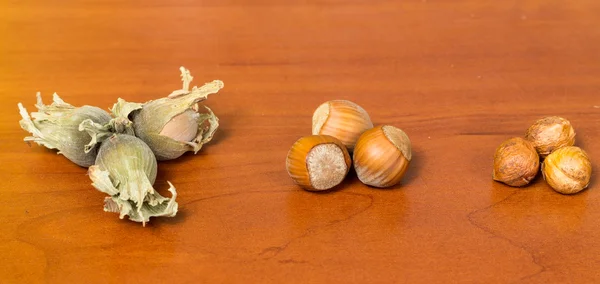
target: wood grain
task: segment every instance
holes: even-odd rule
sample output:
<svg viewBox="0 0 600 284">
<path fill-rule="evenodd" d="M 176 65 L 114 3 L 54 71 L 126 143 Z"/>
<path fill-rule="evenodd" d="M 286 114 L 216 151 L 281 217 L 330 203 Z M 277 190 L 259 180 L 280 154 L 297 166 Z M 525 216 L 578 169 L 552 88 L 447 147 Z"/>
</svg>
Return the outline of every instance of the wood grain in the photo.
<svg viewBox="0 0 600 284">
<path fill-rule="evenodd" d="M 600 52 L 600 2 L 595 0 L 453 1 L 337 1 L 211 0 L 201 1 L 3 1 L 0 5 L 0 170 L 0 221 L 0 283 L 126 283 L 130 282 L 207 283 L 600 283 L 600 243 L 600 190 L 596 176 L 587 191 L 568 197 L 552 191 L 540 177 L 522 190 L 491 181 L 493 151 L 504 139 L 523 135 L 532 122 L 545 115 L 565 116 L 575 126 L 578 144 L 588 152 L 596 173 L 600 171 Z M 220 78 L 226 87 L 206 102 L 222 120 L 215 141 L 198 153 L 160 164 L 156 187 L 166 189 L 168 180 L 177 187 L 180 212 L 175 218 L 153 219 L 147 228 L 102 211 L 103 194 L 91 187 L 86 170 L 37 145 L 27 146 L 21 139 L 27 134 L 18 127 L 17 101 L 32 110 L 37 90 L 49 101 L 54 91 L 70 104 L 109 107 L 119 98 L 140 102 L 165 96 L 180 86 L 178 68 L 182 65 L 190 69 L 197 85 Z M 329 99 L 348 99 L 366 108 L 375 124 L 390 124 L 405 130 L 413 142 L 413 161 L 401 185 L 385 190 L 366 187 L 352 174 L 337 191 L 321 194 L 306 192 L 295 186 L 285 171 L 285 154 L 296 139 L 311 132 L 311 114 L 318 105 Z"/>
</svg>

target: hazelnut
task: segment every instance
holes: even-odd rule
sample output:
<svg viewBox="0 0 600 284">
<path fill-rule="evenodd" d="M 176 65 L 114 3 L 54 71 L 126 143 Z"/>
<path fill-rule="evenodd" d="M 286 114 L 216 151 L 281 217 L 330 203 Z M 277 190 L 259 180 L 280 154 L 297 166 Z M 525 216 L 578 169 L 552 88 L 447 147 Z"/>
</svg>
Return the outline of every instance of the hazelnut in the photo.
<svg viewBox="0 0 600 284">
<path fill-rule="evenodd" d="M 347 174 L 351 165 L 351 158 L 345 146 L 339 140 L 334 137 L 325 135 L 313 135 L 303 137 L 296 141 L 288 152 L 286 163 L 286 168 L 288 173 L 295 183 L 310 191 L 321 191 L 330 189 L 340 184 Z"/>
<path fill-rule="evenodd" d="M 533 143 L 534 146 L 541 158 L 544 158 L 555 150 L 562 147 L 575 145 L 575 132 L 570 122 L 562 117 L 554 116 L 550 116 L 537 120 L 527 131 L 525 138 Z"/>
<path fill-rule="evenodd" d="M 365 184 L 376 187 L 389 187 L 399 183 L 404 175 L 412 157 L 411 150 L 411 142 L 405 132 L 393 126 L 386 125 L 373 128 L 364 132 L 359 138 L 353 153 L 354 165 L 359 180 Z"/>
<path fill-rule="evenodd" d="M 350 101 L 344 100 L 333 100 L 321 104 L 315 111 L 312 120 L 312 135 L 329 135 L 338 139 L 347 147 L 349 151 L 353 151 L 354 147 L 359 136 L 365 131 L 373 127 L 373 125 L 367 112 L 360 106 Z"/>
<path fill-rule="evenodd" d="M 537 174 L 539 169 L 539 157 L 532 143 L 520 137 L 516 137 L 504 141 L 497 149 L 494 156 L 494 166 L 492 176 L 494 180 L 505 183 L 510 186 L 518 187 L 527 185 Z"/>
<path fill-rule="evenodd" d="M 579 192 L 587 187 L 590 181 L 592 168 L 591 163 L 586 153 L 581 148 L 574 146 L 568 146 L 556 150 L 546 157 L 542 165 L 542 174 L 547 183 L 557 192 L 565 194 L 573 194 Z"/>
</svg>

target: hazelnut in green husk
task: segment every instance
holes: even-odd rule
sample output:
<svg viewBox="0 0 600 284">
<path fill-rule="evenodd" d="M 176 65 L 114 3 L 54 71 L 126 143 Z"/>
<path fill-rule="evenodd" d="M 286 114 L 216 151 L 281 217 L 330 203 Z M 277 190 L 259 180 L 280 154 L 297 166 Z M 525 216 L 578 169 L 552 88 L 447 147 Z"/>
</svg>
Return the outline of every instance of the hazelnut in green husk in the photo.
<svg viewBox="0 0 600 284">
<path fill-rule="evenodd" d="M 195 86 L 189 91 L 189 85 L 193 78 L 187 69 L 181 67 L 183 86 L 182 90 L 176 90 L 166 97 L 144 103 L 141 109 L 133 111 L 128 117 L 132 118 L 135 135 L 148 144 L 158 160 L 171 160 L 179 157 L 188 151 L 198 152 L 202 146 L 211 140 L 218 126 L 218 119 L 207 106 L 198 107 L 198 103 L 205 100 L 208 95 L 216 93 L 224 86 L 222 81 L 216 80 L 199 87 Z"/>
<path fill-rule="evenodd" d="M 53 103 L 50 105 L 44 105 L 40 93 L 37 93 L 37 102 L 36 106 L 39 112 L 32 112 L 31 117 L 21 103 L 18 104 L 21 116 L 20 124 L 22 128 L 32 134 L 32 136 L 25 137 L 24 141 L 28 142 L 31 141 L 35 142 L 50 149 L 59 149 L 58 153 L 63 155 L 76 164 L 83 167 L 88 167 L 95 163 L 97 148 L 91 148 L 84 152 L 85 145 L 89 143 L 91 139 L 87 133 L 79 131 L 79 124 L 83 121 L 89 119 L 95 123 L 102 124 L 108 123 L 111 119 L 110 115 L 105 111 L 97 107 L 89 106 L 75 107 L 65 102 L 55 93 L 53 96 Z"/>
<path fill-rule="evenodd" d="M 123 134 L 112 134 L 102 142 L 94 165 L 89 168 L 88 173 L 96 189 L 109 195 L 104 202 L 104 211 L 119 213 L 121 219 L 128 215 L 131 221 L 146 223 L 150 217 L 171 217 L 176 215 L 179 206 L 176 200 L 176 190 L 169 181 L 169 190 L 172 194 L 171 198 L 163 197 L 153 187 L 157 172 L 157 161 L 151 149 L 142 141 L 134 136 Z M 94 125 L 89 123 L 82 125 L 88 133 L 93 132 Z"/>
</svg>

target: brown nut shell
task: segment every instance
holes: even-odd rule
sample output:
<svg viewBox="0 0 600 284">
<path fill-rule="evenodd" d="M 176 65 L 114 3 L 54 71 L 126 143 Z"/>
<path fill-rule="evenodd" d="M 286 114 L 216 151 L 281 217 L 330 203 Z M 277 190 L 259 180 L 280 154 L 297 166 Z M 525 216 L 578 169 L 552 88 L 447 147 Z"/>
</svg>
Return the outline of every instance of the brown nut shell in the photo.
<svg viewBox="0 0 600 284">
<path fill-rule="evenodd" d="M 538 120 L 528 129 L 525 138 L 531 142 L 536 149 L 541 158 L 544 158 L 555 150 L 562 147 L 575 145 L 575 136 L 576 134 L 570 122 L 562 117 L 554 116 L 550 116 Z"/>
<path fill-rule="evenodd" d="M 497 149 L 494 156 L 494 166 L 492 176 L 494 180 L 501 182 L 514 187 L 519 187 L 527 185 L 538 173 L 540 164 L 539 161 L 539 157 L 532 143 L 520 137 L 516 137 L 504 141 Z"/>
<path fill-rule="evenodd" d="M 405 173 L 412 158 L 411 143 L 405 132 L 398 128 L 387 125 L 383 125 L 371 129 L 364 132 L 359 138 L 356 144 L 353 155 L 354 159 L 354 166 L 359 180 L 365 184 L 376 187 L 389 187 L 395 185 L 400 182 Z"/>
<path fill-rule="evenodd" d="M 361 107 L 355 103 L 345 100 L 331 100 L 320 105 L 314 112 L 312 120 L 312 135 L 329 135 L 338 139 L 347 147 L 349 151 L 353 151 L 358 137 L 366 130 L 373 128 L 373 125 L 367 112 Z"/>
<path fill-rule="evenodd" d="M 339 140 L 334 137 L 325 135 L 313 135 L 303 137 L 296 141 L 291 148 L 288 153 L 286 161 L 286 168 L 288 173 L 295 183 L 307 190 L 312 191 L 321 191 L 330 189 L 341 183 L 347 174 L 351 166 L 351 158 L 345 146 Z"/>
<path fill-rule="evenodd" d="M 581 148 L 574 146 L 568 146 L 556 150 L 546 157 L 542 165 L 542 174 L 547 183 L 556 191 L 563 194 L 573 194 L 581 191 L 587 187 L 590 181 L 592 169 L 591 161 L 585 152 Z"/>
</svg>

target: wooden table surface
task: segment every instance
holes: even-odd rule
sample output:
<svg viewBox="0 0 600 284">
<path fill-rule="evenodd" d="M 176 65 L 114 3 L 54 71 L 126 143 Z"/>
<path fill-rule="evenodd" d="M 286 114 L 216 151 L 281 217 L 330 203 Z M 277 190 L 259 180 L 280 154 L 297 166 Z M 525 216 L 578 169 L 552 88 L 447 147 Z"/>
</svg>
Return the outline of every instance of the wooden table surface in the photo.
<svg viewBox="0 0 600 284">
<path fill-rule="evenodd" d="M 538 176 L 528 188 L 512 188 L 491 180 L 493 151 L 504 139 L 523 135 L 534 120 L 547 115 L 562 115 L 571 121 L 577 133 L 577 144 L 587 151 L 598 173 L 600 158 L 600 2 L 593 0 L 567 1 L 458 1 L 337 1 L 215 0 L 199 1 L 3 1 L 0 5 L 0 158 L 0 222 L 0 283 L 435 283 L 600 283 L 600 185 L 596 174 L 588 190 L 572 196 L 557 194 Z M 85 170 L 52 151 L 21 141 L 28 134 L 19 127 L 17 101 L 33 112 L 37 90 L 49 102 L 54 91 L 72 105 L 88 104 L 108 108 L 119 98 L 141 102 L 162 97 L 181 86 L 178 67 L 182 65 L 190 69 L 197 85 L 219 78 L 226 88 L 206 101 L 222 121 L 214 141 L 196 155 L 188 154 L 177 160 L 160 163 L 156 187 L 165 191 L 168 179 L 177 188 L 180 211 L 175 218 L 155 218 L 145 227 L 102 210 L 104 194 L 93 188 Z M 413 161 L 400 186 L 379 190 L 361 184 L 353 172 L 337 191 L 318 194 L 304 191 L 292 182 L 285 170 L 285 157 L 294 140 L 310 133 L 312 112 L 320 103 L 333 99 L 349 99 L 366 108 L 375 124 L 390 124 L 406 130 L 413 143 Z"/>
</svg>

